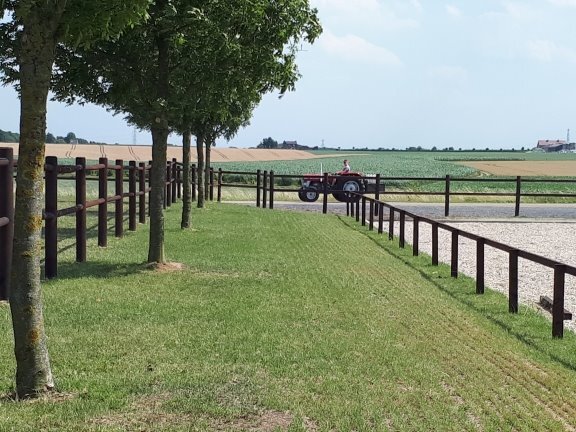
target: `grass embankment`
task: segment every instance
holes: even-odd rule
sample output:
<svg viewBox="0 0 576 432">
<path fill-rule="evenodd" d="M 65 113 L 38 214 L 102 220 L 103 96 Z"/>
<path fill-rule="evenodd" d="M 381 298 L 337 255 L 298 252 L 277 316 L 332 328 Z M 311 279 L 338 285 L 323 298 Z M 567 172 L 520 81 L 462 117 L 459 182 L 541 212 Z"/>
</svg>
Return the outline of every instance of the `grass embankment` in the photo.
<svg viewBox="0 0 576 432">
<path fill-rule="evenodd" d="M 90 245 L 87 263 L 73 264 L 73 247 L 63 253 L 58 279 L 44 283 L 49 346 L 60 398 L 20 403 L 5 397 L 0 402 L 0 431 L 238 431 L 531 430 L 574 430 L 576 426 L 576 356 L 572 334 L 561 341 L 550 338 L 550 323 L 525 308 L 516 317 L 506 313 L 506 300 L 494 293 L 476 297 L 470 279 L 451 279 L 447 267 L 432 268 L 424 257 L 414 259 L 383 238 L 336 216 L 264 210 L 241 206 L 213 204 L 193 214 L 194 231 L 179 230 L 179 204 L 167 210 L 166 243 L 169 260 L 184 264 L 184 270 L 145 270 L 147 231 L 144 227 L 120 240 L 110 239 L 107 250 Z M 0 388 L 8 394 L 12 385 L 14 371 L 8 306 L 1 305 Z"/>
</svg>

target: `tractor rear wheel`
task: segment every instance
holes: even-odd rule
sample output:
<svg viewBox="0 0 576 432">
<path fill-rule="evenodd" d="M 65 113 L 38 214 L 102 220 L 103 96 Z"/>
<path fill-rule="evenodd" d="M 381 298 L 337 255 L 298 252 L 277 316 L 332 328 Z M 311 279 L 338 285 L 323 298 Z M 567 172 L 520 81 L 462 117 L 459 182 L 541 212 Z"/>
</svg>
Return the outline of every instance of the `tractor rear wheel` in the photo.
<svg viewBox="0 0 576 432">
<path fill-rule="evenodd" d="M 361 184 L 359 180 L 353 179 L 343 178 L 345 179 L 339 179 L 334 187 L 339 192 L 333 192 L 332 194 L 337 201 L 344 202 L 355 202 L 360 199 L 360 195 L 352 195 L 347 192 L 353 192 L 358 193 L 362 192 L 362 188 Z"/>
</svg>

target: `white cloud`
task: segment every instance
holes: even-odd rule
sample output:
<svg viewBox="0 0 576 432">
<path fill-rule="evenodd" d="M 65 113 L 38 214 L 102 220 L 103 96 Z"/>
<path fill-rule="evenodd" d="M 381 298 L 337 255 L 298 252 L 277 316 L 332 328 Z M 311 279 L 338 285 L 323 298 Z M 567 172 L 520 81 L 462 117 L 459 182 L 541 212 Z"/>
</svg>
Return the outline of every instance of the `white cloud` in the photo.
<svg viewBox="0 0 576 432">
<path fill-rule="evenodd" d="M 451 16 L 456 18 L 462 16 L 462 11 L 457 7 L 453 5 L 446 5 L 445 8 L 447 13 Z"/>
<path fill-rule="evenodd" d="M 550 3 L 554 5 L 564 7 L 562 6 L 572 7 L 576 7 L 576 0 L 548 0 L 549 2 Z"/>
<path fill-rule="evenodd" d="M 332 55 L 348 61 L 393 66 L 397 66 L 402 65 L 400 58 L 393 52 L 383 47 L 371 43 L 360 37 L 355 35 L 337 36 L 326 30 L 322 35 L 319 42 L 320 46 L 327 52 Z"/>
<path fill-rule="evenodd" d="M 528 53 L 531 58 L 544 62 L 559 61 L 563 61 L 576 62 L 576 51 L 566 47 L 558 45 L 552 41 L 544 40 L 536 40 L 528 42 L 527 47 Z"/>
</svg>

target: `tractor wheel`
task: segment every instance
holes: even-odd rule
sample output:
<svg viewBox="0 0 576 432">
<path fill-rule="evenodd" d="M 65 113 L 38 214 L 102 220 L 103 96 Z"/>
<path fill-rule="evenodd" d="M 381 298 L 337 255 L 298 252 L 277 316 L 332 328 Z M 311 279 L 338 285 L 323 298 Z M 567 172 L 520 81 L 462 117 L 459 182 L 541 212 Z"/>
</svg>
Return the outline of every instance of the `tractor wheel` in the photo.
<svg viewBox="0 0 576 432">
<path fill-rule="evenodd" d="M 355 202 L 360 199 L 360 195 L 348 195 L 347 192 L 354 192 L 358 193 L 362 191 L 362 187 L 360 181 L 355 179 L 339 179 L 336 184 L 334 188 L 340 191 L 331 193 L 337 201 L 344 202 Z"/>
<path fill-rule="evenodd" d="M 306 188 L 302 188 L 298 191 L 298 195 L 301 201 L 308 202 L 313 202 L 317 201 L 319 197 L 319 193 L 317 189 L 313 187 L 310 187 Z"/>
</svg>

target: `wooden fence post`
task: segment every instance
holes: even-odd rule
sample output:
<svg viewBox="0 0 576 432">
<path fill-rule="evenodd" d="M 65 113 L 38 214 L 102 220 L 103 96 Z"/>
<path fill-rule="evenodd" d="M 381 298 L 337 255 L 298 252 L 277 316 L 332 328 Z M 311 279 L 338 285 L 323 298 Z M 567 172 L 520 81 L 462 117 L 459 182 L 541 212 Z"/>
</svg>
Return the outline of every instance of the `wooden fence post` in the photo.
<svg viewBox="0 0 576 432">
<path fill-rule="evenodd" d="M 136 165 L 136 161 L 129 161 L 128 179 L 129 193 L 128 205 L 129 221 L 129 231 L 136 231 L 137 224 L 136 221 L 136 173 L 137 169 Z M 144 179 L 140 177 L 140 185 L 141 187 Z M 143 169 L 140 175 L 145 174 L 145 169 Z M 142 216 L 140 213 L 140 219 Z"/>
<path fill-rule="evenodd" d="M 115 204 L 115 237 L 123 237 L 123 170 L 123 160 L 118 158 L 115 162 L 116 167 L 114 171 L 115 177 L 115 197 L 116 195 Z"/>
<path fill-rule="evenodd" d="M 270 191 L 269 198 L 269 208 L 273 210 L 274 202 L 274 193 L 275 187 L 274 182 L 275 184 L 274 176 L 274 172 L 275 171 L 271 170 L 269 176 L 269 181 L 270 185 L 269 190 Z"/>
<path fill-rule="evenodd" d="M 327 214 L 328 200 L 328 174 L 326 171 L 323 175 L 322 187 L 323 199 L 323 211 L 322 209 L 323 214 Z"/>
<path fill-rule="evenodd" d="M 212 201 L 214 200 L 214 169 L 211 167 L 209 171 L 209 200 Z"/>
<path fill-rule="evenodd" d="M 478 238 L 476 244 L 476 294 L 484 294 L 485 286 L 484 282 L 485 274 L 485 264 L 484 260 L 485 250 L 485 238 Z"/>
<path fill-rule="evenodd" d="M 377 206 L 379 207 L 378 212 L 378 234 L 383 234 L 383 213 L 384 207 L 383 203 L 379 202 L 377 202 Z"/>
<path fill-rule="evenodd" d="M 375 200 L 378 201 L 379 201 L 380 195 L 380 173 L 376 174 L 375 183 Z M 381 206 L 376 206 L 374 210 L 376 211 L 376 217 L 379 213 L 378 212 L 382 209 L 378 208 Z"/>
<path fill-rule="evenodd" d="M 261 171 L 259 168 L 256 172 L 256 206 L 259 207 L 261 206 Z"/>
<path fill-rule="evenodd" d="M 394 234 L 394 224 L 395 212 L 393 208 L 391 206 L 389 209 L 389 221 L 388 238 L 389 240 L 393 240 Z"/>
<path fill-rule="evenodd" d="M 512 249 L 509 253 L 509 313 L 518 313 L 518 261 L 519 253 L 517 249 Z"/>
<path fill-rule="evenodd" d="M 558 264 L 554 266 L 554 285 L 553 294 L 552 317 L 553 318 L 552 335 L 555 338 L 563 338 L 564 320 L 564 306 L 565 276 L 566 266 L 562 264 Z"/>
<path fill-rule="evenodd" d="M 218 170 L 217 183 L 217 202 L 221 202 L 222 198 L 222 168 L 219 168 Z"/>
<path fill-rule="evenodd" d="M 437 266 L 439 265 L 438 236 L 438 223 L 433 221 L 431 229 L 432 233 L 432 265 Z"/>
<path fill-rule="evenodd" d="M 174 203 L 177 201 L 177 195 L 178 197 L 177 190 L 178 183 L 177 180 L 177 159 L 173 157 L 172 161 L 171 170 L 171 202 Z"/>
<path fill-rule="evenodd" d="M 516 181 L 515 203 L 515 216 L 518 217 L 520 212 L 521 189 L 521 176 L 517 176 Z"/>
<path fill-rule="evenodd" d="M 399 247 L 404 248 L 405 246 L 405 213 L 404 209 L 399 211 L 400 216 L 399 239 Z"/>
<path fill-rule="evenodd" d="M 10 286 L 10 279 L 12 260 L 13 237 L 14 229 L 14 203 L 13 160 L 13 148 L 0 148 L 0 185 L 2 185 L 2 190 L 0 190 L 0 220 L 2 224 L 0 227 L 0 300 L 7 300 L 9 296 Z"/>
<path fill-rule="evenodd" d="M 58 201 L 58 157 L 48 156 L 45 162 L 45 255 L 44 272 L 47 279 L 57 278 L 57 271 L 58 237 L 57 233 L 58 221 L 57 209 Z"/>
<path fill-rule="evenodd" d="M 183 188 L 182 181 L 182 176 L 183 166 L 176 164 L 177 168 L 176 173 L 177 173 L 176 177 L 177 187 L 177 198 L 180 199 L 182 198 L 182 186 Z"/>
<path fill-rule="evenodd" d="M 138 189 L 139 193 L 138 197 L 139 215 L 139 223 L 144 224 L 146 223 L 146 163 L 140 161 L 138 168 Z M 136 166 L 134 164 L 134 170 L 136 170 Z M 136 224 L 134 221 L 134 231 Z"/>
<path fill-rule="evenodd" d="M 76 262 L 85 262 L 86 260 L 86 210 L 86 159 L 83 157 L 76 157 L 76 173 L 75 177 L 76 189 Z"/>
<path fill-rule="evenodd" d="M 459 246 L 459 234 L 458 230 L 453 230 L 451 238 L 451 277 L 456 278 L 458 277 L 458 268 Z"/>
<path fill-rule="evenodd" d="M 450 175 L 446 175 L 445 180 L 445 217 L 449 217 L 450 199 Z"/>
<path fill-rule="evenodd" d="M 373 231 L 374 229 L 374 202 L 375 201 L 371 200 L 369 202 L 369 231 Z"/>
<path fill-rule="evenodd" d="M 362 206 L 362 216 L 361 225 L 364 226 L 366 225 L 366 198 L 363 194 L 361 198 Z"/>
<path fill-rule="evenodd" d="M 197 195 L 197 169 L 196 164 L 191 164 L 191 184 L 192 182 L 191 189 L 191 196 L 192 194 L 191 200 L 195 202 Z"/>
<path fill-rule="evenodd" d="M 171 162 L 167 160 L 165 169 L 166 171 L 166 175 L 164 191 L 164 203 L 163 208 L 166 209 L 171 206 L 171 179 L 170 181 L 171 175 Z"/>
<path fill-rule="evenodd" d="M 267 206 L 267 186 L 268 176 L 268 172 L 265 170 L 263 173 L 263 185 L 262 189 L 263 193 L 262 202 L 262 208 L 266 208 Z"/>
<path fill-rule="evenodd" d="M 418 256 L 419 254 L 419 219 L 416 215 L 413 218 L 413 243 L 412 241 L 413 247 L 413 256 Z"/>
<path fill-rule="evenodd" d="M 98 246 L 103 247 L 107 247 L 107 211 L 108 203 L 107 199 L 108 193 L 107 183 L 108 181 L 107 177 L 108 171 L 108 162 L 107 158 L 99 158 L 99 164 L 105 166 L 98 169 L 99 190 L 98 220 Z"/>
</svg>

